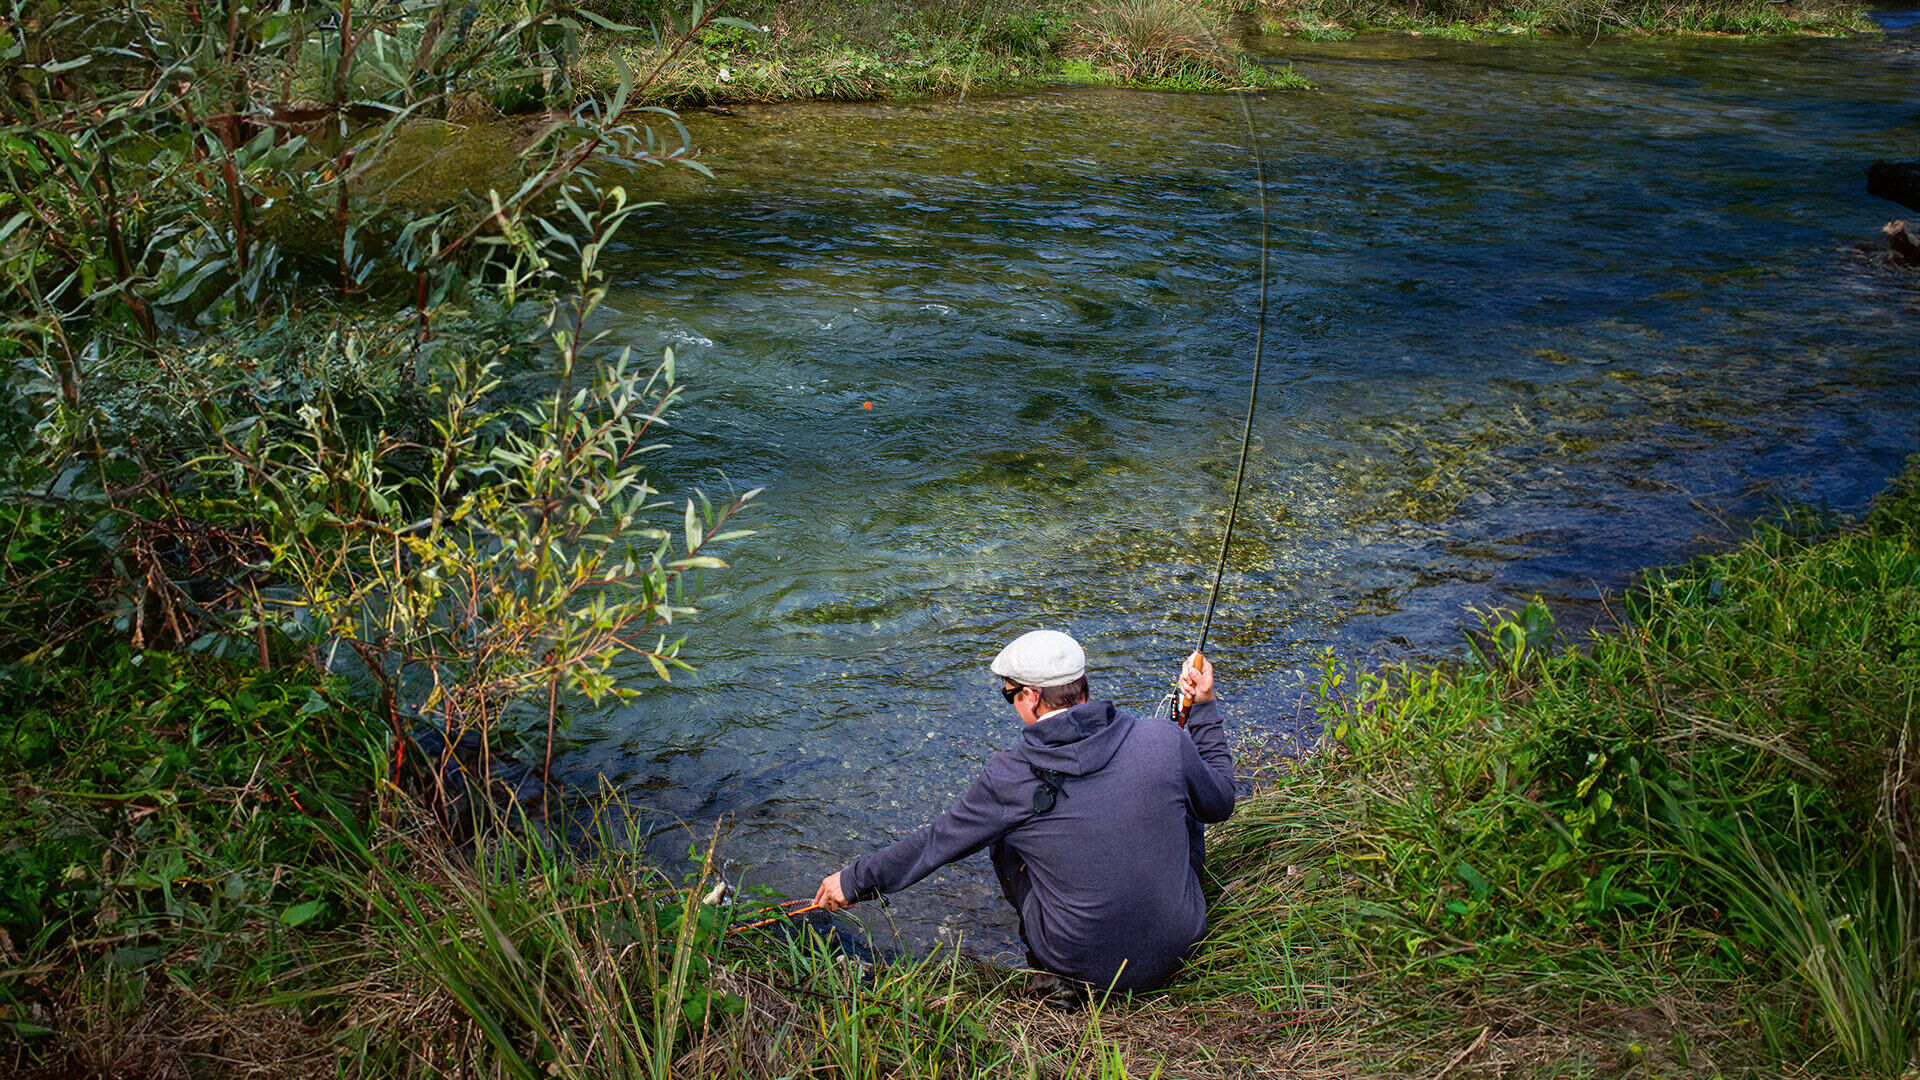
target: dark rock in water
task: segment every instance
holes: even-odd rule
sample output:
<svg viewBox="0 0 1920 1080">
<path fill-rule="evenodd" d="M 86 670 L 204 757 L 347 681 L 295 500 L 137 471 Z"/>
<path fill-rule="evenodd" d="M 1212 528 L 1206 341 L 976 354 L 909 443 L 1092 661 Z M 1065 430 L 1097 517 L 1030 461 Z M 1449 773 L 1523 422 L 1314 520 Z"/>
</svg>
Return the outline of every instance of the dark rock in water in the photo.
<svg viewBox="0 0 1920 1080">
<path fill-rule="evenodd" d="M 1896 261 L 1911 266 L 1920 266 L 1920 244 L 1909 233 L 1905 221 L 1893 221 L 1882 228 L 1888 238 L 1890 249 Z"/>
<path fill-rule="evenodd" d="M 1867 170 L 1867 189 L 1869 194 L 1896 202 L 1911 209 L 1920 210 L 1920 161 L 1900 162 L 1876 161 Z"/>
<path fill-rule="evenodd" d="M 417 756 L 410 754 L 418 774 L 413 781 L 420 794 L 434 804 L 448 824 L 469 820 L 483 803 L 490 802 L 499 807 L 518 806 L 534 816 L 541 815 L 546 787 L 538 769 L 500 754 L 484 755 L 482 739 L 477 731 L 463 732 L 449 753 L 444 731 L 433 721 L 422 719 L 409 734 L 409 741 Z"/>
</svg>

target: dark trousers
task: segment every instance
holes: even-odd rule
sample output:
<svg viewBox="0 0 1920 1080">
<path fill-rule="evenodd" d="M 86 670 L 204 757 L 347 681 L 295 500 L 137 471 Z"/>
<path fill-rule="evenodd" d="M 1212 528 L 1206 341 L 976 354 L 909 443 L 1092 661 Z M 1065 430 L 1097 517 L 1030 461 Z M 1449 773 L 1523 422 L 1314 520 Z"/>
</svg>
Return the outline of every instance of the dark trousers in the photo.
<svg viewBox="0 0 1920 1080">
<path fill-rule="evenodd" d="M 1029 944 L 1024 921 L 1024 903 L 1031 891 L 1031 879 L 1023 858 L 1003 841 L 992 844 L 990 856 L 1003 896 L 1013 906 L 1018 922 L 1021 942 L 1026 951 L 1028 966 L 1036 970 L 1049 970 L 1039 960 Z"/>
<path fill-rule="evenodd" d="M 1026 932 L 1024 920 L 1024 904 L 1031 891 L 1031 878 L 1024 859 L 1004 841 L 997 841 L 990 848 L 990 858 L 1003 895 L 1015 910 L 1022 945 L 1026 950 L 1028 966 L 1036 970 L 1051 971 L 1033 952 Z M 1198 879 L 1204 880 L 1205 858 L 1204 826 L 1189 814 L 1186 819 L 1189 840 L 1189 865 Z"/>
</svg>

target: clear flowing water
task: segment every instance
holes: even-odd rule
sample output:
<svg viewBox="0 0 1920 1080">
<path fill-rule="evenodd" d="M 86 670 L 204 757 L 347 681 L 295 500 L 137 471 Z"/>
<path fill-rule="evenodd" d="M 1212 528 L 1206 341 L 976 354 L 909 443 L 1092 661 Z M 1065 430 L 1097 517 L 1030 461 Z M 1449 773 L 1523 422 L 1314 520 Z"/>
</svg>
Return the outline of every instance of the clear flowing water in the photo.
<svg viewBox="0 0 1920 1080">
<path fill-rule="evenodd" d="M 728 572 L 716 576 L 685 654 L 700 676 L 647 689 L 627 706 L 577 716 L 563 772 L 577 786 L 612 785 L 646 809 L 663 859 L 730 813 L 733 866 L 790 894 L 941 811 L 1018 728 L 984 665 L 1003 641 L 1032 626 L 1068 629 L 1088 644 L 1096 694 L 1149 709 L 1195 638 L 1232 474 L 1259 302 L 1259 199 L 1241 100 L 1233 98 L 1067 89 L 954 103 L 784 106 L 689 119 L 715 182 L 651 174 L 663 207 L 626 240 L 607 326 L 642 352 L 674 345 L 690 390 L 659 478 L 667 490 L 767 488 Z M 1920 129 L 1918 38 L 1903 32 L 1861 40 L 1606 42 L 1385 37 L 1273 46 L 1320 88 L 1245 100 L 1269 168 L 1273 303 L 1249 484 L 1212 643 L 1235 740 L 1254 746 L 1299 732 L 1301 672 L 1325 649 L 1362 661 L 1454 652 L 1469 610 L 1546 597 L 1570 624 L 1592 624 L 1632 573 L 1720 542 L 1782 499 L 1857 511 L 1916 445 L 1919 277 L 1853 251 L 1901 210 L 1864 194 L 1866 164 L 1913 154 Z M 909 946 L 957 933 L 989 953 L 1014 936 L 980 857 L 946 870 L 897 899 L 888 916 Z"/>
</svg>

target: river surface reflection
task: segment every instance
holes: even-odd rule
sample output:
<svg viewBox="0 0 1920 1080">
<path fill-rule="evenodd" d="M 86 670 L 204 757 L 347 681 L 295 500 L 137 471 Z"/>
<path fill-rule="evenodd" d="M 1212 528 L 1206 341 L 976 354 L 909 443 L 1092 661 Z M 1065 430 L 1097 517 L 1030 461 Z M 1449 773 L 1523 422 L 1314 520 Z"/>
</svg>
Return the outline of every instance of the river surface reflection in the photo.
<svg viewBox="0 0 1920 1080">
<path fill-rule="evenodd" d="M 700 674 L 666 688 L 636 669 L 637 701 L 577 716 L 561 772 L 582 789 L 606 782 L 646 809 L 663 860 L 730 813 L 733 869 L 793 894 L 943 809 L 1018 728 L 984 666 L 1002 641 L 1034 625 L 1068 629 L 1088 644 L 1097 694 L 1147 709 L 1192 643 L 1227 499 L 1256 326 L 1259 208 L 1247 127 L 1238 98 L 1064 89 L 943 103 L 788 106 L 688 118 L 716 181 L 652 176 L 662 207 L 626 237 L 608 327 L 641 352 L 674 346 L 689 392 L 659 478 L 666 490 L 767 488 L 729 571 L 715 577 L 685 654 Z M 1633 572 L 1719 543 L 1782 499 L 1856 512 L 1916 445 L 1919 278 L 1853 251 L 1901 210 L 1864 194 L 1866 164 L 1911 153 L 1920 132 L 1920 39 L 1908 31 L 1858 40 L 1608 42 L 1370 37 L 1335 43 L 1272 42 L 1319 89 L 1246 99 L 1270 172 L 1273 303 L 1251 474 L 1211 650 L 1226 688 L 1230 733 L 1249 746 L 1301 731 L 1301 673 L 1327 648 L 1358 661 L 1453 653 L 1471 609 L 1547 599 L 1570 625 L 1591 625 Z M 982 856 L 939 873 L 872 918 L 878 938 L 918 947 L 960 933 L 985 953 L 1007 951 L 1015 932 Z"/>
</svg>

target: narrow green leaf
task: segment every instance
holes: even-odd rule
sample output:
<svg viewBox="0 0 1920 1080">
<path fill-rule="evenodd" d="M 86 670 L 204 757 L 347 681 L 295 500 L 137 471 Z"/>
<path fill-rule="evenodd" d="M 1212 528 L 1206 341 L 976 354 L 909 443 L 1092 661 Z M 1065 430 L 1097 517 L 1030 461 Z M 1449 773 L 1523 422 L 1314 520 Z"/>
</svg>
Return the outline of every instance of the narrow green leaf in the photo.
<svg viewBox="0 0 1920 1080">
<path fill-rule="evenodd" d="M 16 231 L 19 227 L 30 219 L 30 215 L 25 212 L 19 212 L 9 219 L 5 225 L 0 227 L 0 242 L 3 242 Z"/>
<path fill-rule="evenodd" d="M 48 74 L 58 74 L 79 68 L 92 62 L 93 56 L 89 52 L 71 60 L 52 62 L 40 66 L 40 70 Z"/>
<path fill-rule="evenodd" d="M 298 927 L 317 917 L 324 909 L 324 901 L 312 900 L 290 906 L 280 914 L 281 921 L 289 927 Z"/>
</svg>

